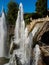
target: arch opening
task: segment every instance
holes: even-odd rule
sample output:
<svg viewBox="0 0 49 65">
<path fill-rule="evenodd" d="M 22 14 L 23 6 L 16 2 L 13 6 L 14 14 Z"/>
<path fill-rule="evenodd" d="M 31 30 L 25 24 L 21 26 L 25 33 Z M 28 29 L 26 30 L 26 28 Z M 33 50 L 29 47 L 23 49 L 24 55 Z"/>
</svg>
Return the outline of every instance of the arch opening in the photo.
<svg viewBox="0 0 49 65">
<path fill-rule="evenodd" d="M 44 44 L 49 45 L 49 31 L 48 31 L 44 33 L 41 38 L 41 42 L 46 43 Z"/>
</svg>

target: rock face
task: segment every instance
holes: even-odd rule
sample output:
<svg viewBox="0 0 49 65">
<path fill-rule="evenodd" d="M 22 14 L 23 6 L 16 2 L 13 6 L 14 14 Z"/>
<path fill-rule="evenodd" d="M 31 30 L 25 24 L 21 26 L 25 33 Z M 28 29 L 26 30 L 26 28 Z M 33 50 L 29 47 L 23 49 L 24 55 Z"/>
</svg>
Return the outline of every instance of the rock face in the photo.
<svg viewBox="0 0 49 65">
<path fill-rule="evenodd" d="M 44 25 L 42 29 L 38 35 L 37 38 L 37 42 L 38 40 L 39 45 L 42 45 L 40 46 L 42 57 L 42 61 L 46 64 L 44 65 L 49 65 L 49 21 L 47 21 Z"/>
<path fill-rule="evenodd" d="M 41 51 L 44 56 L 49 56 L 49 46 L 44 46 L 40 47 Z"/>
<path fill-rule="evenodd" d="M 49 56 L 45 56 L 47 57 L 43 57 L 43 61 L 44 61 L 46 65 L 49 65 Z"/>
<path fill-rule="evenodd" d="M 40 46 L 40 52 L 41 50 L 40 56 L 38 61 L 38 65 L 49 65 L 49 46 Z M 33 58 L 35 54 L 34 53 L 32 50 L 32 58 Z"/>
<path fill-rule="evenodd" d="M 39 44 L 40 47 L 40 50 L 41 50 L 41 59 L 39 59 L 39 61 L 38 61 L 38 65 L 49 65 L 49 41 L 48 40 L 49 40 L 49 21 L 46 21 L 42 23 L 42 24 L 38 32 L 35 34 L 35 36 L 34 36 L 34 42 L 36 41 L 35 45 L 36 45 L 36 43 Z M 47 42 L 44 42 L 44 41 L 47 41 Z M 43 39 L 45 40 L 43 41 Z M 39 24 L 39 23 L 38 23 Z M 41 24 L 41 23 L 40 23 Z M 33 29 L 34 29 L 34 28 Z M 46 34 L 45 33 L 46 33 Z M 44 37 L 43 37 L 44 36 Z M 43 38 L 42 37 L 43 37 Z M 41 41 L 42 40 L 42 41 Z M 34 54 L 33 55 L 34 55 Z"/>
<path fill-rule="evenodd" d="M 46 65 L 49 65 L 49 46 L 42 46 L 41 49 L 42 59 Z"/>
</svg>

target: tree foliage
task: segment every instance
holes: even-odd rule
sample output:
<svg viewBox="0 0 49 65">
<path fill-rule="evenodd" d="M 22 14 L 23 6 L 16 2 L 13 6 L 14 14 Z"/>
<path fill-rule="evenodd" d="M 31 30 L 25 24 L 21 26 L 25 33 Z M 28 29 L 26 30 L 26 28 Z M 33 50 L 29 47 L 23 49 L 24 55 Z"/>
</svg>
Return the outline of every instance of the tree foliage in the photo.
<svg viewBox="0 0 49 65">
<path fill-rule="evenodd" d="M 45 17 L 47 14 L 47 0 L 37 0 L 36 5 L 36 12 L 38 13 L 43 17 Z"/>
<path fill-rule="evenodd" d="M 32 15 L 32 13 L 25 13 L 24 16 L 25 24 L 27 24 L 25 25 L 30 24 L 31 20 L 30 22 L 30 18 Z"/>
<path fill-rule="evenodd" d="M 11 0 L 8 4 L 8 9 L 7 14 L 8 24 L 15 24 L 15 23 L 17 16 L 18 8 L 18 4 L 12 1 Z"/>
<path fill-rule="evenodd" d="M 38 13 L 34 12 L 36 13 L 32 13 L 32 19 L 36 19 L 41 18 L 43 17 Z"/>
</svg>

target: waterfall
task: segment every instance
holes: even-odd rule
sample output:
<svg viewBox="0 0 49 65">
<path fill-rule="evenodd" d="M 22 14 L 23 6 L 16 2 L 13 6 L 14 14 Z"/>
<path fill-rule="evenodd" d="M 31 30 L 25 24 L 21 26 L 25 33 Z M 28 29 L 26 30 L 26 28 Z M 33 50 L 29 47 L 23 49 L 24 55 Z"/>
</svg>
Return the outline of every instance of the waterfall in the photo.
<svg viewBox="0 0 49 65">
<path fill-rule="evenodd" d="M 31 65 L 38 65 L 38 63 L 40 56 L 40 52 L 39 45 L 36 44 L 36 45 L 34 49 L 34 53 L 33 64 Z"/>
</svg>

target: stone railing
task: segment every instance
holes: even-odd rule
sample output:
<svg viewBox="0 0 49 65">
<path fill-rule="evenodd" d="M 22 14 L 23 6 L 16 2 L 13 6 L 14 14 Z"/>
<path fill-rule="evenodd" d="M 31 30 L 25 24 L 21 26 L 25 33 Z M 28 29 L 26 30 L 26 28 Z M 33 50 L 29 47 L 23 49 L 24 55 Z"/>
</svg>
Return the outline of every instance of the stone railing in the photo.
<svg viewBox="0 0 49 65">
<path fill-rule="evenodd" d="M 46 18 L 40 18 L 31 20 L 32 22 L 28 25 L 27 25 L 29 33 L 31 30 L 31 29 L 35 29 L 33 28 L 37 25 L 35 24 L 42 23 L 49 21 L 49 17 L 44 17 Z"/>
<path fill-rule="evenodd" d="M 46 18 L 40 18 L 32 20 L 32 21 L 36 21 L 34 22 L 39 21 L 49 21 L 49 17 L 44 17 Z"/>
</svg>

